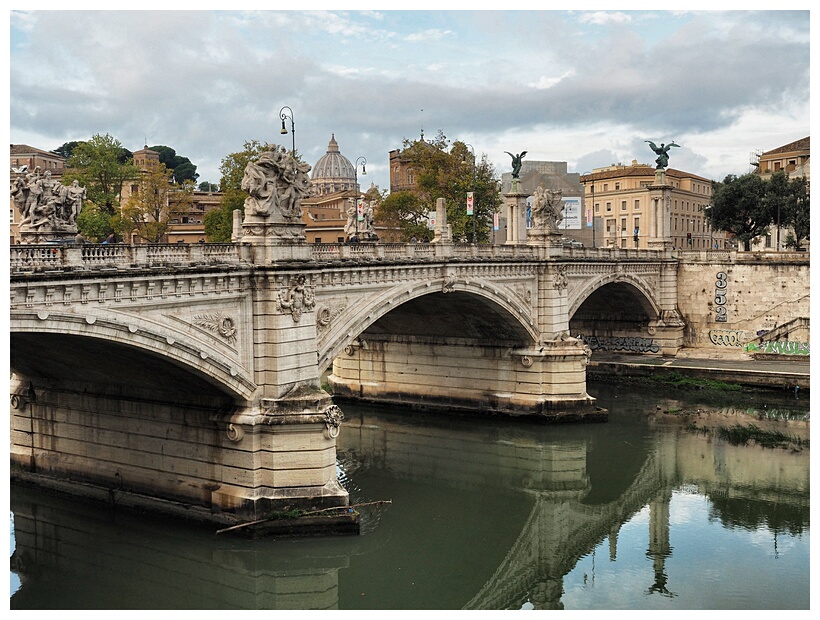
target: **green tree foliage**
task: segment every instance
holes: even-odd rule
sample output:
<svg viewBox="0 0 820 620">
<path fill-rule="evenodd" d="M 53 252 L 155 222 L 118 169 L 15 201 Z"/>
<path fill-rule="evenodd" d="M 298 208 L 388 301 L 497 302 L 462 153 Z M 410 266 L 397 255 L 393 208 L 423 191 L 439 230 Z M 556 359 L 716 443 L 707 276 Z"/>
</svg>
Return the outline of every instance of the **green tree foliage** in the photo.
<svg viewBox="0 0 820 620">
<path fill-rule="evenodd" d="M 747 174 L 742 176 L 729 175 L 721 182 L 713 182 L 712 206 L 707 215 L 713 229 L 732 233 L 749 251 L 751 240 L 765 233 L 776 217 L 776 203 L 772 196 L 767 196 L 768 183 L 756 174 Z"/>
<path fill-rule="evenodd" d="M 192 204 L 193 183 L 189 181 L 180 185 L 173 183 L 171 179 L 171 173 L 162 162 L 149 161 L 136 181 L 137 191 L 132 193 L 122 207 L 121 213 L 114 218 L 114 229 L 123 236 L 131 231 L 146 242 L 159 243 L 167 232 L 171 222 L 189 211 Z"/>
<path fill-rule="evenodd" d="M 385 225 L 398 223 L 406 239 L 430 232 L 419 232 L 419 214 L 434 210 L 437 198 L 445 198 L 448 222 L 452 226 L 453 239 L 472 242 L 481 242 L 489 239 L 493 215 L 501 203 L 498 191 L 498 178 L 493 166 L 488 163 L 485 155 L 477 162 L 469 146 L 460 141 L 450 142 L 441 130 L 432 141 L 404 141 L 403 157 L 410 162 L 415 174 L 416 189 L 413 193 L 417 201 L 401 195 L 392 200 L 388 197 L 376 213 L 376 222 Z M 474 215 L 467 215 L 467 192 L 473 192 Z"/>
<path fill-rule="evenodd" d="M 86 240 L 96 243 L 100 243 L 113 231 L 112 216 L 93 203 L 85 202 L 79 215 L 76 222 L 78 229 Z"/>
<path fill-rule="evenodd" d="M 803 249 L 803 241 L 810 239 L 810 195 L 807 177 L 797 177 L 789 181 L 788 192 L 788 197 L 786 201 L 784 211 L 781 215 L 781 224 L 791 228 L 792 232 L 788 233 L 786 240 L 786 246 L 797 250 Z"/>
<path fill-rule="evenodd" d="M 430 236 L 431 232 L 427 226 L 428 206 L 422 202 L 418 195 L 412 192 L 404 191 L 391 193 L 381 202 L 374 215 L 375 223 L 387 231 L 384 235 L 384 241 L 405 242 L 414 236 L 420 241 L 426 236 Z M 397 237 L 394 231 L 399 231 Z"/>
<path fill-rule="evenodd" d="M 206 181 L 202 181 L 204 182 L 199 183 L 198 188 L 197 186 L 198 191 L 209 192 L 218 192 L 220 187 L 216 184 Z"/>
<path fill-rule="evenodd" d="M 279 148 L 275 145 L 268 146 L 256 140 L 244 142 L 243 150 L 227 155 L 222 161 L 220 167 L 221 178 L 220 183 L 220 188 L 223 193 L 220 203 L 220 208 L 209 211 L 203 219 L 203 223 L 207 241 L 211 242 L 222 243 L 230 242 L 232 233 L 233 212 L 236 208 L 244 213 L 244 203 L 247 193 L 241 189 L 241 184 L 247 164 L 257 159 L 262 152 L 271 148 Z"/>
<path fill-rule="evenodd" d="M 196 172 L 196 166 L 186 157 L 179 156 L 173 148 L 162 145 L 148 147 L 149 149 L 159 153 L 159 159 L 171 172 L 177 183 L 182 184 L 186 181 L 191 181 L 195 183 L 199 176 Z"/>
<path fill-rule="evenodd" d="M 127 150 L 123 148 L 119 141 L 108 134 L 103 135 L 95 134 L 90 140 L 76 145 L 66 163 L 66 170 L 63 175 L 63 184 L 68 185 L 75 179 L 87 189 L 87 201 L 97 206 L 101 212 L 106 213 L 110 217 L 114 215 L 120 202 L 123 183 L 127 180 L 137 178 L 138 170 L 133 164 Z"/>
<path fill-rule="evenodd" d="M 50 151 L 55 154 L 59 155 L 67 159 L 72 156 L 74 149 L 82 142 L 78 141 L 71 141 L 65 143 L 56 149 Z"/>
</svg>

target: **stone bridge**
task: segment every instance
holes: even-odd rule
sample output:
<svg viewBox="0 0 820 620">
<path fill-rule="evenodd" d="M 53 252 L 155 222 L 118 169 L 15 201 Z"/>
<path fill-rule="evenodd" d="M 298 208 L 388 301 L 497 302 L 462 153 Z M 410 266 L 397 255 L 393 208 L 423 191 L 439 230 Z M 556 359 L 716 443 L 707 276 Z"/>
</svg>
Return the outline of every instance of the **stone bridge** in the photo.
<svg viewBox="0 0 820 620">
<path fill-rule="evenodd" d="M 603 416 L 586 392 L 585 367 L 590 351 L 571 333 L 601 333 L 651 341 L 659 352 L 679 348 L 683 329 L 675 308 L 676 263 L 660 251 L 582 250 L 530 245 L 384 244 L 283 246 L 283 260 L 267 260 L 271 248 L 246 243 L 183 245 L 22 245 L 11 248 L 10 308 L 12 387 L 12 460 L 28 470 L 254 516 L 271 509 L 273 500 L 343 502 L 346 496 L 335 477 L 335 438 L 342 415 L 321 386 L 323 374 L 333 368 L 327 380 L 334 394 L 418 406 L 536 415 L 552 420 Z"/>
<path fill-rule="evenodd" d="M 379 245 L 372 231 L 356 229 L 369 243 L 327 246 L 306 244 L 300 201 L 309 191 L 308 167 L 283 151 L 269 150 L 247 166 L 241 187 L 248 193 L 243 214 L 234 212 L 233 243 L 222 245 L 78 245 L 63 243 L 76 233 L 72 212 L 20 227 L 25 244 L 11 248 L 10 313 L 12 387 L 11 453 L 14 470 L 116 494 L 136 503 L 171 506 L 193 519 L 258 519 L 274 510 L 347 505 L 348 496 L 336 478 L 336 440 L 344 415 L 322 386 L 322 376 L 333 365 L 327 384 L 335 395 L 430 408 L 462 409 L 539 416 L 549 421 L 605 418 L 586 391 L 586 367 L 591 349 L 573 333 L 626 339 L 650 352 L 675 352 L 683 342 L 684 326 L 677 308 L 677 261 L 666 246 L 667 230 L 658 228 L 650 242 L 654 250 L 568 250 L 561 246 L 554 201 L 539 200 L 532 229 L 525 229 L 526 195 L 516 190 L 505 196 L 510 235 L 504 245 L 461 245 L 453 243 L 443 198 L 438 200 L 434 243 Z M 660 185 L 652 209 L 669 209 Z"/>
</svg>

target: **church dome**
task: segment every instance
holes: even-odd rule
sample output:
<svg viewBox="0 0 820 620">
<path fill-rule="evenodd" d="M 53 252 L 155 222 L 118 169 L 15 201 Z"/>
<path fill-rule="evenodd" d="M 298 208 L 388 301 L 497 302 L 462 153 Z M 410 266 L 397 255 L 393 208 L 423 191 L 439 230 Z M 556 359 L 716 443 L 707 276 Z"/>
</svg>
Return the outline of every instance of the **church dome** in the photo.
<svg viewBox="0 0 820 620">
<path fill-rule="evenodd" d="M 313 193 L 319 196 L 342 191 L 356 190 L 356 172 L 352 163 L 340 152 L 338 144 L 335 139 L 335 134 L 332 134 L 326 154 L 321 157 L 313 168 L 311 177 Z"/>
</svg>

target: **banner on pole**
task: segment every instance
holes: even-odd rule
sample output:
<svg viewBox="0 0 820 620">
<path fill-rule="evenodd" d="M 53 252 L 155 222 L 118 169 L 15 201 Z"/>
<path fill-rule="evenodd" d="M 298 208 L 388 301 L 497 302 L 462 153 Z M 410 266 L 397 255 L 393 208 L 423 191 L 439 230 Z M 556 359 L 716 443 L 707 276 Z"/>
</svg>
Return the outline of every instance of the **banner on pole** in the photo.
<svg viewBox="0 0 820 620">
<path fill-rule="evenodd" d="M 363 206 L 363 199 L 358 197 L 357 202 L 357 220 L 359 221 L 363 221 L 364 219 Z"/>
<path fill-rule="evenodd" d="M 473 192 L 468 192 L 467 195 L 467 215 L 473 215 L 473 200 L 474 200 L 473 196 Z"/>
</svg>

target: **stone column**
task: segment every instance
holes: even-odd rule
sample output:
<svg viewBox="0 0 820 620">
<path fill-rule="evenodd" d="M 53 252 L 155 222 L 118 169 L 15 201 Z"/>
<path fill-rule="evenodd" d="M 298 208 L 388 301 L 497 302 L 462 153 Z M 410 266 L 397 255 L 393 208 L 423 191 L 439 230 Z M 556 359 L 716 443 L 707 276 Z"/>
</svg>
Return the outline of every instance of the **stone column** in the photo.
<svg viewBox="0 0 820 620">
<path fill-rule="evenodd" d="M 443 198 L 438 198 L 436 201 L 436 221 L 434 233 L 433 243 L 448 243 L 452 242 L 452 235 L 451 226 L 447 222 L 446 200 Z"/>
<path fill-rule="evenodd" d="M 521 191 L 519 179 L 513 179 L 511 190 L 504 198 L 507 214 L 507 233 L 506 244 L 521 244 L 526 243 L 526 221 L 527 199 L 530 194 Z"/>
<path fill-rule="evenodd" d="M 649 197 L 650 219 L 648 230 L 649 234 L 646 245 L 650 249 L 666 249 L 672 247 L 671 232 L 671 192 L 672 186 L 667 184 L 664 170 L 656 170 L 655 181 L 649 188 Z"/>
</svg>

